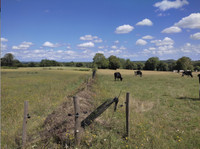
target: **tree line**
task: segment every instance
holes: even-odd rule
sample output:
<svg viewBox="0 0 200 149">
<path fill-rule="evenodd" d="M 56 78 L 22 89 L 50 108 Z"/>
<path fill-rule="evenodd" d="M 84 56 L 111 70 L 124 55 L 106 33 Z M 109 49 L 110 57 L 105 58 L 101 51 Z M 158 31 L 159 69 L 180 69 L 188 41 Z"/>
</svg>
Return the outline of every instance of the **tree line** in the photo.
<svg viewBox="0 0 200 149">
<path fill-rule="evenodd" d="M 125 59 L 117 57 L 113 55 L 107 58 L 101 53 L 96 53 L 96 54 L 93 58 L 93 62 L 72 62 L 74 61 L 68 62 L 58 62 L 54 60 L 52 60 L 44 59 L 39 62 L 20 62 L 20 61 L 16 59 L 14 55 L 10 53 L 6 53 L 1 59 L 1 66 L 9 68 L 14 67 L 12 68 L 23 67 L 41 67 L 60 66 L 81 67 L 95 68 L 94 67 L 101 69 L 113 69 L 115 70 L 121 68 L 121 69 L 140 70 L 151 70 L 164 71 L 181 70 L 185 70 L 200 71 L 200 61 L 193 61 L 188 57 L 182 57 L 177 60 L 167 60 L 165 61 L 161 60 L 160 61 L 158 57 L 152 57 L 145 61 L 137 62 L 139 61 L 132 61 L 129 59 Z"/>
</svg>

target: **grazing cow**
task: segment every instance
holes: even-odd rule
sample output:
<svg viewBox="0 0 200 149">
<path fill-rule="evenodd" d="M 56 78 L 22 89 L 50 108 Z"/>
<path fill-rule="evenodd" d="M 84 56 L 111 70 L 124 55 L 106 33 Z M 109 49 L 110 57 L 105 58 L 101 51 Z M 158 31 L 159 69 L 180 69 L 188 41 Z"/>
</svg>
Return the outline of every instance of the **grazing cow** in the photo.
<svg viewBox="0 0 200 149">
<path fill-rule="evenodd" d="M 123 78 L 122 78 L 120 73 L 119 72 L 115 72 L 114 75 L 115 81 L 117 80 L 115 79 L 120 79 L 122 81 Z"/>
<path fill-rule="evenodd" d="M 135 75 L 135 76 L 140 75 L 140 77 L 142 77 L 142 73 L 139 69 L 138 71 L 134 71 Z"/>
<path fill-rule="evenodd" d="M 182 78 L 184 75 L 191 76 L 193 79 L 192 71 L 185 71 L 183 72 L 182 73 Z"/>
</svg>

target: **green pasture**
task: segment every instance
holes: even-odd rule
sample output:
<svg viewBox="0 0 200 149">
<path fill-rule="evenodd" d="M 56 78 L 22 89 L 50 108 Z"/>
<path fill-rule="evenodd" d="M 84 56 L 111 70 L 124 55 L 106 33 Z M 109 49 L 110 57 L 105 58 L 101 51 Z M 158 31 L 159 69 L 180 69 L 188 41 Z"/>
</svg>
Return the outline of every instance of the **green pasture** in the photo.
<svg viewBox="0 0 200 149">
<path fill-rule="evenodd" d="M 16 143 L 17 141 L 21 141 L 23 117 L 24 103 L 25 100 L 29 101 L 29 113 L 32 119 L 28 123 L 27 128 L 28 134 L 35 134 L 40 131 L 40 127 L 47 115 L 51 113 L 59 105 L 66 100 L 68 95 L 72 94 L 84 81 L 92 73 L 84 68 L 76 69 L 78 68 L 57 67 L 52 67 L 50 68 L 30 68 L 8 69 L 2 69 L 1 72 L 1 148 L 16 148 L 18 147 Z"/>
<path fill-rule="evenodd" d="M 199 88 L 197 73 L 194 73 L 194 78 L 187 77 L 183 77 L 179 74 L 170 72 L 163 72 L 143 71 L 143 77 L 135 76 L 133 75 L 133 71 L 129 70 L 118 70 L 122 75 L 124 81 L 114 81 L 113 70 L 98 70 L 96 83 L 94 86 L 96 106 L 99 105 L 109 98 L 113 98 L 121 93 L 118 105 L 123 105 L 123 107 L 118 107 L 117 112 L 113 114 L 113 105 L 99 118 L 98 123 L 92 125 L 91 127 L 87 128 L 86 134 L 82 140 L 83 148 L 103 148 L 110 149 L 108 148 L 119 149 L 123 148 L 136 149 L 138 148 L 143 149 L 166 149 L 170 148 L 185 149 L 200 149 L 200 111 Z M 125 131 L 125 104 L 126 92 L 130 92 L 130 137 L 126 138 L 123 138 Z"/>
<path fill-rule="evenodd" d="M 95 107 L 97 107 L 107 99 L 113 98 L 120 95 L 117 112 L 113 113 L 114 105 L 106 110 L 91 126 L 87 127 L 83 135 L 80 148 L 86 149 L 89 148 L 94 149 L 98 148 L 113 149 L 169 149 L 173 148 L 182 149 L 200 149 L 200 111 L 199 88 L 197 73 L 194 73 L 194 78 L 186 77 L 181 77 L 180 74 L 169 72 L 143 71 L 143 77 L 135 76 L 132 70 L 120 70 L 116 70 L 122 74 L 123 81 L 114 81 L 113 70 L 97 70 L 97 76 L 91 90 L 94 94 Z M 17 148 L 16 138 L 21 138 L 23 117 L 23 106 L 25 100 L 29 100 L 29 112 L 32 118 L 28 123 L 28 135 L 33 134 L 34 138 L 38 132 L 40 132 L 41 126 L 48 115 L 61 104 L 67 100 L 67 96 L 73 94 L 76 89 L 83 83 L 85 79 L 91 76 L 92 71 L 86 68 L 68 67 L 50 67 L 46 68 L 31 68 L 9 69 L 1 69 L 1 148 Z M 130 93 L 130 137 L 124 137 L 125 133 L 125 100 L 127 91 Z"/>
</svg>

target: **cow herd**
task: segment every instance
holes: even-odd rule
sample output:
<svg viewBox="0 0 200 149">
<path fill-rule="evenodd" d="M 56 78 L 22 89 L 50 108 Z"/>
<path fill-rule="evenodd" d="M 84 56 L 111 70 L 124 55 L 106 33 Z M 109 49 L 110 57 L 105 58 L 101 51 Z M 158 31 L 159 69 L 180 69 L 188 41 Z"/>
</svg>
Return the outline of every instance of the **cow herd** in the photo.
<svg viewBox="0 0 200 149">
<path fill-rule="evenodd" d="M 121 74 L 119 73 L 121 72 L 116 72 L 115 71 L 114 76 L 115 81 L 120 79 L 122 82 L 123 79 Z M 187 76 L 189 76 L 193 78 L 192 71 L 183 71 L 182 73 L 182 77 L 186 75 Z M 134 72 L 135 76 L 139 76 L 142 77 L 142 72 L 139 70 L 135 71 Z M 200 74 L 197 76 L 200 77 Z"/>
<path fill-rule="evenodd" d="M 115 81 L 120 79 L 122 82 L 123 79 L 121 74 L 119 73 L 121 72 L 116 72 L 115 71 L 114 76 Z M 142 77 L 142 73 L 139 69 L 138 71 L 134 71 L 135 76 L 140 75 L 138 76 Z"/>
</svg>

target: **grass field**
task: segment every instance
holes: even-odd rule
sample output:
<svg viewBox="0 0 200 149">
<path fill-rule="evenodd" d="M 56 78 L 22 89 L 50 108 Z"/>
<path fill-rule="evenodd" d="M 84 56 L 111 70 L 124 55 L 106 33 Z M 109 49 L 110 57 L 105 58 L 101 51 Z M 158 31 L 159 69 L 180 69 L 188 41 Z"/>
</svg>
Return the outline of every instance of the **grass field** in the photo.
<svg viewBox="0 0 200 149">
<path fill-rule="evenodd" d="M 124 105 L 122 108 L 118 108 L 116 113 L 113 113 L 113 107 L 109 108 L 102 116 L 102 124 L 97 124 L 93 126 L 86 131 L 88 134 L 84 139 L 85 146 L 83 148 L 128 148 L 146 148 L 159 149 L 164 148 L 199 149 L 200 147 L 200 111 L 199 88 L 197 74 L 194 73 L 194 78 L 183 77 L 179 74 L 170 72 L 159 72 L 143 71 L 143 77 L 137 77 L 133 75 L 133 71 L 127 70 L 118 70 L 122 75 L 124 81 L 114 81 L 113 73 L 116 71 L 108 70 L 98 70 L 97 82 L 95 85 L 94 89 L 96 93 L 96 105 L 100 105 L 105 99 L 112 98 L 119 95 L 120 91 L 122 91 L 119 101 L 119 105 Z M 125 132 L 125 101 L 126 92 L 130 92 L 130 137 L 124 139 L 123 136 Z"/>
<path fill-rule="evenodd" d="M 118 107 L 117 112 L 113 113 L 113 105 L 105 112 L 101 116 L 96 123 L 87 128 L 83 136 L 81 144 L 81 148 L 90 148 L 121 149 L 125 148 L 134 149 L 140 148 L 141 149 L 166 149 L 170 148 L 185 149 L 196 149 L 200 148 L 200 111 L 199 88 L 197 74 L 194 73 L 194 78 L 183 77 L 179 74 L 170 72 L 163 72 L 143 71 L 143 77 L 135 77 L 132 70 L 118 70 L 122 75 L 124 81 L 114 81 L 113 70 L 98 70 L 96 79 L 92 89 L 94 93 L 95 106 L 102 104 L 106 99 L 113 98 L 121 93 L 118 105 L 124 105 L 122 108 Z M 16 135 L 21 135 L 23 116 L 23 108 L 24 100 L 29 100 L 29 109 L 31 117 L 31 123 L 28 123 L 28 133 L 33 134 L 40 130 L 41 125 L 48 114 L 49 114 L 59 105 L 66 100 L 66 96 L 74 92 L 91 72 L 85 68 L 81 69 L 73 68 L 55 68 L 24 68 L 12 70 L 2 70 L 1 79 L 1 96 L 2 110 L 1 114 L 2 118 L 2 149 L 6 146 L 9 148 L 16 148 L 15 139 Z M 125 96 L 128 91 L 130 94 L 130 137 L 124 139 L 125 129 Z"/>
<path fill-rule="evenodd" d="M 21 137 L 22 131 L 24 100 L 29 101 L 29 111 L 31 118 L 27 126 L 27 130 L 29 134 L 39 131 L 42 124 L 47 115 L 51 113 L 56 107 L 66 100 L 68 95 L 72 94 L 88 76 L 88 75 L 92 73 L 84 69 L 70 68 L 62 68 L 56 67 L 52 68 L 30 68 L 8 69 L 2 69 L 1 72 L 1 148 L 17 148 L 15 140 L 17 136 Z"/>
</svg>

